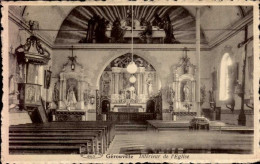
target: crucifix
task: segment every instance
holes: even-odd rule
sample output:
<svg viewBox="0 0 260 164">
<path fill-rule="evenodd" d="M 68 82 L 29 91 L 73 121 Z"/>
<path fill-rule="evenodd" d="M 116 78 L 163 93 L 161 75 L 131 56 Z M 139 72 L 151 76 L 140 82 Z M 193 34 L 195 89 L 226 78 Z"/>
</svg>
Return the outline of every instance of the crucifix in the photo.
<svg viewBox="0 0 260 164">
<path fill-rule="evenodd" d="M 240 97 L 241 97 L 241 108 L 238 119 L 238 125 L 240 125 L 245 126 L 246 124 L 246 116 L 244 112 L 245 90 L 245 72 L 247 59 L 247 55 L 248 43 L 253 40 L 253 36 L 249 38 L 248 37 L 248 25 L 245 25 L 245 30 L 244 28 L 245 33 L 244 37 L 244 41 L 238 44 L 238 48 L 242 48 L 240 47 L 244 46 L 244 49 L 245 55 L 243 59 L 242 76 L 242 82 L 241 87 L 242 93 Z"/>
</svg>

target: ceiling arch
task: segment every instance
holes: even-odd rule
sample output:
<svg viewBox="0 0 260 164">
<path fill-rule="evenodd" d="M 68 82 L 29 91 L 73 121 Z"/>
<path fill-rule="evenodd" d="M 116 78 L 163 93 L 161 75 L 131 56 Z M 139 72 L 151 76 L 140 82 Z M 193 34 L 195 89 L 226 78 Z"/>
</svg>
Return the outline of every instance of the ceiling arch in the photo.
<svg viewBox="0 0 260 164">
<path fill-rule="evenodd" d="M 59 31 L 59 29 L 63 28 L 62 26 L 65 22 L 73 17 L 72 13 L 80 8 L 84 10 L 84 6 L 17 6 L 15 10 L 19 12 L 17 12 L 25 21 L 34 20 L 38 21 L 40 25 L 40 29 L 53 29 L 46 32 L 49 36 L 49 40 L 54 43 L 57 38 Z M 252 12 L 253 8 L 252 6 L 202 6 L 201 9 L 201 28 L 206 42 L 210 42 L 212 40 L 222 32 L 224 31 L 219 30 L 207 30 L 210 29 L 215 28 L 221 29 L 230 28 L 230 25 L 247 15 L 248 13 Z M 196 6 L 181 6 L 188 14 L 186 19 L 187 23 L 190 19 L 192 25 L 192 19 L 194 20 L 196 13 Z M 139 9 L 139 17 L 140 16 L 146 13 L 150 13 L 156 6 L 150 6 L 145 8 L 140 6 L 135 8 Z M 104 8 L 106 15 L 111 12 L 124 17 L 124 11 L 113 8 L 110 10 Z M 173 14 L 181 9 L 177 10 L 178 6 L 168 6 L 168 12 L 172 12 Z M 223 15 L 225 16 L 220 18 L 224 19 L 222 21 L 215 17 L 220 17 L 219 15 Z M 76 17 L 74 21 L 81 20 L 82 22 L 82 19 Z M 96 9 L 99 14 L 103 10 Z M 82 36 L 82 33 L 79 33 L 78 36 Z M 147 18 L 151 20 L 151 15 Z M 173 8 L 175 12 L 170 11 Z M 143 13 L 140 12 L 142 8 Z M 108 19 L 113 19 L 113 15 L 112 17 Z M 179 20 L 182 22 L 184 20 Z M 80 26 L 79 24 L 75 26 Z"/>
<path fill-rule="evenodd" d="M 87 23 L 90 18 L 94 15 L 98 15 L 105 18 L 107 20 L 112 24 L 116 18 L 123 20 L 127 19 L 127 11 L 130 10 L 130 6 L 79 6 L 74 8 L 71 12 L 63 22 L 61 26 L 56 39 L 56 43 L 76 43 L 85 37 L 87 32 Z M 194 16 L 189 13 L 185 8 L 178 6 L 133 6 L 134 15 L 134 19 L 141 21 L 141 19 L 145 19 L 147 21 L 152 22 L 154 19 L 154 15 L 157 14 L 162 18 L 169 14 L 174 30 L 174 34 L 176 39 L 182 42 L 190 43 L 195 41 L 195 20 Z M 205 42 L 204 35 L 202 32 L 201 37 L 203 42 Z"/>
</svg>

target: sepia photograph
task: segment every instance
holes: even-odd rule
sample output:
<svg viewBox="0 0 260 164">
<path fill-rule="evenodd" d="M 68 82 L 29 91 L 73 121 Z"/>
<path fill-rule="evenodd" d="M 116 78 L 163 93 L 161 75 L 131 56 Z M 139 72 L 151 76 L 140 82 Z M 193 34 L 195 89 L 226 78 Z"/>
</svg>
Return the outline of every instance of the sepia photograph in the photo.
<svg viewBox="0 0 260 164">
<path fill-rule="evenodd" d="M 93 159 L 106 161 L 127 159 L 133 162 L 133 157 L 136 161 L 166 158 L 168 160 L 196 158 L 196 155 L 232 155 L 250 156 L 257 159 L 259 144 L 258 129 L 259 119 L 258 92 L 259 84 L 257 71 L 259 39 L 254 20 L 260 18 L 254 13 L 259 10 L 256 3 L 243 3 L 243 5 L 224 5 L 220 3 L 216 5 L 191 5 L 139 3 L 121 4 L 98 3 L 93 5 L 86 3 L 55 3 L 28 4 L 24 3 L 5 4 L 6 22 L 6 50 L 3 76 L 8 80 L 8 84 L 4 86 L 6 99 L 3 110 L 8 121 L 3 123 L 6 129 L 5 140 L 7 162 L 20 161 L 21 157 L 61 156 L 68 157 L 76 156 L 83 161 Z M 41 158 L 43 162 L 49 158 Z M 220 159 L 230 159 L 226 156 Z"/>
</svg>

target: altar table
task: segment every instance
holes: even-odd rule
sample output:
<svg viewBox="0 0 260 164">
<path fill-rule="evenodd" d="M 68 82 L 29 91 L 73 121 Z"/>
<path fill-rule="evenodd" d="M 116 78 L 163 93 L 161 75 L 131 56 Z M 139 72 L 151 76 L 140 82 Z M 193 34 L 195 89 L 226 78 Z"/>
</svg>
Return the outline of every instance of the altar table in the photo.
<svg viewBox="0 0 260 164">
<path fill-rule="evenodd" d="M 60 122 L 66 121 L 64 122 L 69 121 L 86 121 L 86 111 L 78 110 L 69 110 L 71 111 L 65 110 L 58 110 L 54 112 L 54 116 L 53 120 L 56 121 L 62 121 Z"/>
</svg>

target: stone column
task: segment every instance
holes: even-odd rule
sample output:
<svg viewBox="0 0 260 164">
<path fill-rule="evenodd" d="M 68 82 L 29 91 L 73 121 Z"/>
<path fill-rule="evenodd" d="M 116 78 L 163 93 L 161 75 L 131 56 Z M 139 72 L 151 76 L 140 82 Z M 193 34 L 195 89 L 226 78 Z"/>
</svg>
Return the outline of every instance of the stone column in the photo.
<svg viewBox="0 0 260 164">
<path fill-rule="evenodd" d="M 59 101 L 58 108 L 61 109 L 62 109 L 63 105 L 63 84 L 64 80 L 62 75 L 60 78 L 59 92 Z"/>
<path fill-rule="evenodd" d="M 200 116 L 201 115 L 200 102 L 200 7 L 196 7 L 196 48 L 197 64 L 197 78 L 196 82 L 197 82 L 196 88 L 197 88 L 196 96 L 197 100 L 196 98 L 197 104 L 197 116 Z"/>
<path fill-rule="evenodd" d="M 114 85 L 114 81 L 115 81 L 114 77 L 114 73 L 112 71 L 111 76 L 111 85 L 110 83 L 111 88 L 110 91 L 111 89 L 111 94 L 114 94 L 115 92 L 115 91 L 114 87 L 115 89 Z M 103 87 L 103 86 L 102 85 L 102 87 Z"/>
<path fill-rule="evenodd" d="M 113 67 L 112 70 L 113 75 L 114 73 L 113 79 L 114 85 L 113 83 L 114 88 L 114 92 L 111 96 L 114 102 L 118 102 L 119 100 L 119 73 L 121 72 L 121 68 L 117 67 Z"/>
<path fill-rule="evenodd" d="M 66 79 L 65 81 L 64 79 L 62 84 L 64 85 L 62 85 L 63 99 L 62 98 L 63 101 L 66 100 L 67 93 L 66 90 Z M 63 93 L 63 91 L 64 91 L 64 92 Z"/>
<path fill-rule="evenodd" d="M 139 73 L 138 71 L 137 75 L 136 79 L 137 77 L 136 83 L 137 81 L 137 95 L 141 94 L 140 93 L 140 88 L 141 90 L 140 85 L 140 71 Z"/>
<path fill-rule="evenodd" d="M 115 94 L 119 94 L 119 75 L 121 71 L 121 68 L 117 67 L 113 67 L 112 70 L 112 71 L 114 74 L 114 92 Z"/>
<path fill-rule="evenodd" d="M 83 96 L 85 88 L 84 87 L 84 82 L 82 78 L 81 79 L 79 82 L 79 85 L 80 89 L 78 93 L 79 95 L 78 94 L 80 105 L 80 109 L 83 110 L 84 108 L 84 100 Z"/>
<path fill-rule="evenodd" d="M 77 98 L 78 96 L 78 102 L 82 101 L 81 100 L 81 98 L 82 86 L 81 88 L 82 83 L 80 79 L 78 82 L 78 90 L 77 95 L 78 93 Z"/>
<path fill-rule="evenodd" d="M 143 87 L 144 79 L 145 67 L 139 67 L 140 77 L 140 94 L 144 94 L 144 85 Z"/>
<path fill-rule="evenodd" d="M 115 94 L 119 94 L 119 73 L 115 73 Z"/>
<path fill-rule="evenodd" d="M 147 74 L 145 72 L 143 75 L 143 94 L 147 95 L 147 89 L 146 78 Z"/>
<path fill-rule="evenodd" d="M 181 82 L 179 81 L 177 81 L 177 89 L 178 87 L 177 92 L 177 99 L 176 97 L 177 101 L 177 109 L 179 110 L 181 107 L 180 103 L 181 105 Z"/>
</svg>

